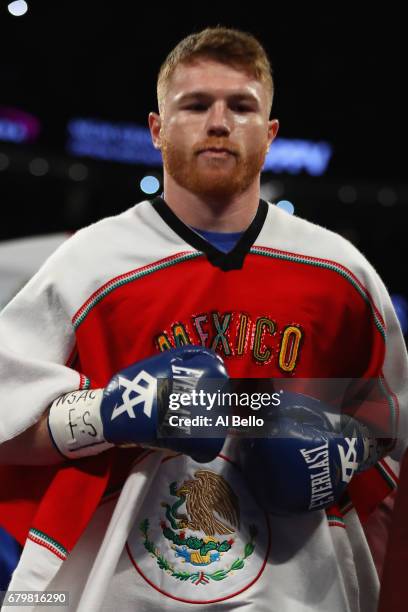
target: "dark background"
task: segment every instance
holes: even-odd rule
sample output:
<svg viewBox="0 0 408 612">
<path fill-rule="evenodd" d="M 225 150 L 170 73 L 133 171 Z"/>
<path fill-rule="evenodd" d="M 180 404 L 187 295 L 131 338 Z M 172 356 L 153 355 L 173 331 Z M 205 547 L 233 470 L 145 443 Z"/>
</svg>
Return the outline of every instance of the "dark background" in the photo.
<svg viewBox="0 0 408 612">
<path fill-rule="evenodd" d="M 0 154 L 7 155 L 10 164 L 0 172 L 1 223 L 0 240 L 64 230 L 74 230 L 100 217 L 122 211 L 145 197 L 138 184 L 149 168 L 80 158 L 89 170 L 87 181 L 77 182 L 70 180 L 67 169 L 73 160 L 65 151 L 66 123 L 75 116 L 146 125 L 148 111 L 156 109 L 155 87 L 157 72 L 166 55 L 181 38 L 206 26 L 220 24 L 250 31 L 262 42 L 272 61 L 276 91 L 273 116 L 280 119 L 280 137 L 328 141 L 335 151 L 325 174 L 316 178 L 307 174 L 265 174 L 263 181 L 278 181 L 284 198 L 293 201 L 297 214 L 335 230 L 350 238 L 375 266 L 393 293 L 407 294 L 405 267 L 406 208 L 408 196 L 405 129 L 406 118 L 405 83 L 407 78 L 405 21 L 402 15 L 366 5 L 363 14 L 341 4 L 335 10 L 299 9 L 293 3 L 286 9 L 268 5 L 244 7 L 226 3 L 146 5 L 129 2 L 29 2 L 28 14 L 16 19 L 7 12 L 7 2 L 0 2 L 0 106 L 16 107 L 40 118 L 43 130 L 35 144 L 12 144 L 0 141 Z M 51 166 L 46 176 L 31 176 L 27 166 L 34 157 L 44 157 Z M 339 199 L 338 190 L 346 184 L 356 189 L 356 201 L 346 204 Z M 391 201 L 383 203 L 383 189 L 392 191 Z"/>
</svg>

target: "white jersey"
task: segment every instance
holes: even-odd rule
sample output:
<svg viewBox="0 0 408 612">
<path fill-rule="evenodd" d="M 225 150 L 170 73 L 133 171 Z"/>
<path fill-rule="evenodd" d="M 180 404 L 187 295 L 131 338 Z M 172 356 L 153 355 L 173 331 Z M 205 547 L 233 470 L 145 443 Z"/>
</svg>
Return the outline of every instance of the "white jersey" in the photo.
<svg viewBox="0 0 408 612">
<path fill-rule="evenodd" d="M 55 397 L 71 390 L 104 387 L 115 372 L 156 352 L 188 343 L 210 346 L 222 356 L 232 377 L 379 378 L 384 383 L 387 411 L 383 418 L 400 442 L 393 450 L 397 458 L 406 438 L 407 358 L 404 342 L 388 293 L 375 271 L 349 242 L 329 231 L 261 202 L 255 219 L 231 253 L 223 254 L 179 221 L 159 197 L 80 231 L 57 251 L 0 315 L 0 369 L 2 373 L 0 441 L 11 438 L 36 422 Z M 38 479 L 38 506 L 30 505 L 25 513 L 28 537 L 9 589 L 70 590 L 70 610 L 163 610 L 198 609 L 264 611 L 375 612 L 379 581 L 360 521 L 390 492 L 396 478 L 386 461 L 365 473 L 354 477 L 346 500 L 328 510 L 290 517 L 265 516 L 253 498 L 241 474 L 235 440 L 228 440 L 220 456 L 204 466 L 182 455 L 173 458 L 160 452 L 136 453 L 124 469 L 115 471 L 122 451 L 116 449 L 40 476 L 38 468 L 29 468 Z M 265 474 L 265 487 L 273 487 L 273 474 Z M 204 526 L 215 520 L 219 531 L 211 532 Z M 117 484 L 117 493 L 111 494 L 112 481 Z"/>
</svg>

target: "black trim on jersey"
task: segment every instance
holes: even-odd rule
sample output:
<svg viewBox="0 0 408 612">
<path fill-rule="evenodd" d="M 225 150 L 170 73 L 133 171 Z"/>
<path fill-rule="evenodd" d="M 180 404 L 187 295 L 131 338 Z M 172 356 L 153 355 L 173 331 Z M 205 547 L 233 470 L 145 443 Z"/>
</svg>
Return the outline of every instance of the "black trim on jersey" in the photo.
<svg viewBox="0 0 408 612">
<path fill-rule="evenodd" d="M 264 224 L 268 210 L 268 203 L 260 199 L 257 212 L 252 222 L 231 251 L 227 253 L 220 251 L 179 219 L 162 197 L 157 197 L 150 201 L 156 211 L 170 228 L 186 242 L 198 250 L 206 254 L 208 260 L 213 266 L 218 267 L 224 271 L 241 269 L 246 256 L 259 234 Z"/>
</svg>

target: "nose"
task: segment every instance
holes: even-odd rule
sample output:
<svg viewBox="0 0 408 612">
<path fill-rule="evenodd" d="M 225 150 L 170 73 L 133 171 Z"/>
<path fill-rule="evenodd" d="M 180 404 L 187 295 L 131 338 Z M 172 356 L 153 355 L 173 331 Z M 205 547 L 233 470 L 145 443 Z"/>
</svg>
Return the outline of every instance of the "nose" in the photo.
<svg viewBox="0 0 408 612">
<path fill-rule="evenodd" d="M 213 103 L 208 114 L 207 125 L 207 136 L 228 136 L 231 132 L 231 125 L 227 107 L 223 101 L 218 101 Z"/>
</svg>

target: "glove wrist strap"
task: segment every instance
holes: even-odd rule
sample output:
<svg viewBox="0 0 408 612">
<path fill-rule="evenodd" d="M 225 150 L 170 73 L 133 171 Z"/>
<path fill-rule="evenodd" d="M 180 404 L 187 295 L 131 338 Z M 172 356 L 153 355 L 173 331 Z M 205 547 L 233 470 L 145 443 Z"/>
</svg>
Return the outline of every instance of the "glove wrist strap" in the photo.
<svg viewBox="0 0 408 612">
<path fill-rule="evenodd" d="M 103 426 L 100 414 L 100 407 L 103 395 L 103 389 L 90 389 L 71 392 L 57 398 L 50 407 L 48 418 L 48 426 L 50 437 L 58 451 L 65 457 L 69 459 L 75 459 L 98 454 L 114 446 L 105 440 L 103 433 Z"/>
</svg>

